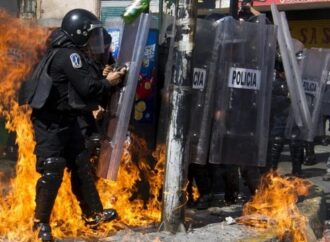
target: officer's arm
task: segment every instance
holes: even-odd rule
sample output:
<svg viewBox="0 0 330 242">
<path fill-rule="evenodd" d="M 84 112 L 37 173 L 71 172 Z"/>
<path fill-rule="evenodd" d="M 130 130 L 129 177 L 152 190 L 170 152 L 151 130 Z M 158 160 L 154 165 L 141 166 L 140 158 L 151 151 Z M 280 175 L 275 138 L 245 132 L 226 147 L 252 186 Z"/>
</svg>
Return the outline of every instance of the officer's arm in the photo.
<svg viewBox="0 0 330 242">
<path fill-rule="evenodd" d="M 67 60 L 63 62 L 63 68 L 65 73 L 69 80 L 72 85 L 81 96 L 85 97 L 94 96 L 98 96 L 111 89 L 111 86 L 108 80 L 104 79 L 97 79 L 93 78 L 89 71 L 88 65 L 78 52 L 69 52 L 65 59 Z"/>
</svg>

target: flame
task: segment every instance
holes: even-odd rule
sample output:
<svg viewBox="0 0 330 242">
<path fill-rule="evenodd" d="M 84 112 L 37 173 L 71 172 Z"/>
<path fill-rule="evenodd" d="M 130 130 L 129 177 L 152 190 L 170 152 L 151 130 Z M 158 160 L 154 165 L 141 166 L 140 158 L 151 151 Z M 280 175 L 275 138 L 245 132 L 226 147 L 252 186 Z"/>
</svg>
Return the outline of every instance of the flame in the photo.
<svg viewBox="0 0 330 242">
<path fill-rule="evenodd" d="M 196 202 L 200 196 L 197 186 L 194 184 L 193 183 L 192 190 L 192 197 L 194 202 Z"/>
<path fill-rule="evenodd" d="M 11 179 L 9 189 L 8 184 L 0 183 L 0 189 L 2 193 L 0 199 L 0 240 L 20 242 L 21 241 L 36 241 L 36 235 L 32 231 L 32 224 L 35 205 L 35 188 L 36 182 L 39 177 L 35 170 L 35 164 L 36 160 L 33 152 L 35 144 L 30 116 L 31 112 L 30 108 L 18 105 L 16 95 L 22 81 L 31 71 L 34 65 L 38 60 L 45 44 L 49 31 L 30 22 L 24 21 L 11 16 L 4 11 L 0 11 L 0 57 L 1 61 L 0 74 L 0 114 L 6 118 L 6 128 L 17 133 L 18 153 L 19 151 L 15 177 Z M 97 231 L 87 228 L 81 218 L 81 213 L 78 203 L 71 191 L 69 175 L 65 174 L 53 211 L 51 220 L 54 236 L 59 238 L 70 237 L 92 238 L 107 236 L 111 232 L 129 226 L 143 226 L 160 221 L 160 204 L 159 200 L 164 172 L 165 146 L 158 146 L 152 157 L 147 157 L 149 151 L 145 142 L 134 135 L 123 154 L 117 182 L 99 179 L 97 185 L 104 208 L 114 207 L 121 218 L 111 223 L 101 225 Z M 149 184 L 149 198 L 145 202 L 141 198 L 131 199 L 138 190 L 136 183 L 141 180 L 142 172 Z M 150 159 L 154 159 L 155 166 L 150 166 Z M 133 159 L 132 153 L 137 154 L 138 159 Z"/>
<path fill-rule="evenodd" d="M 261 184 L 254 197 L 247 203 L 243 206 L 243 215 L 238 222 L 260 228 L 266 228 L 274 230 L 281 239 L 289 235 L 292 237 L 292 242 L 300 242 L 307 241 L 307 218 L 302 215 L 296 205 L 299 196 L 307 196 L 311 183 L 303 179 L 295 177 L 283 177 L 274 172 L 271 172 L 262 177 Z"/>
</svg>

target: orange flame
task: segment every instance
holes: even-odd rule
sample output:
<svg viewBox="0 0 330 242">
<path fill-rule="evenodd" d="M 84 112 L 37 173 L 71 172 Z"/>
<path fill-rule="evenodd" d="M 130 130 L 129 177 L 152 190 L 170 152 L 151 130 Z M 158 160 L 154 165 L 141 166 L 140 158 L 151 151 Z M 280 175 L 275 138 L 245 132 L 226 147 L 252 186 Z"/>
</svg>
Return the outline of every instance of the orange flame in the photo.
<svg viewBox="0 0 330 242">
<path fill-rule="evenodd" d="M 307 241 L 307 219 L 301 213 L 297 207 L 296 204 L 298 200 L 298 196 L 304 196 L 308 194 L 308 191 L 311 184 L 307 181 L 296 177 L 284 177 L 280 176 L 274 172 L 271 172 L 262 177 L 261 184 L 254 197 L 247 203 L 245 205 L 243 209 L 243 216 L 239 218 L 239 222 L 245 224 L 254 226 L 260 228 L 265 228 L 274 229 L 280 238 L 290 235 L 293 242 L 300 242 Z"/>
<path fill-rule="evenodd" d="M 18 161 L 16 167 L 16 175 L 10 182 L 10 188 L 5 184 L 0 184 L 1 195 L 0 200 L 0 240 L 4 239 L 17 242 L 36 240 L 35 234 L 31 231 L 35 204 L 34 200 L 36 182 L 39 177 L 35 170 L 35 157 L 33 153 L 35 144 L 30 119 L 31 110 L 27 107 L 19 107 L 16 98 L 17 91 L 22 81 L 30 72 L 34 65 L 38 60 L 40 50 L 44 47 L 49 31 L 32 23 L 15 18 L 0 10 L 0 58 L 1 62 L 0 73 L 0 114 L 6 118 L 6 128 L 16 132 L 19 149 Z M 89 229 L 83 223 L 79 206 L 71 191 L 69 175 L 65 174 L 53 211 L 51 220 L 54 236 L 59 237 L 80 237 L 87 238 L 104 237 L 110 232 L 128 226 L 140 226 L 160 221 L 160 208 L 159 195 L 162 184 L 165 157 L 164 146 L 158 147 L 154 155 L 157 161 L 155 166 L 151 168 L 145 155 L 139 155 L 139 159 L 134 163 L 131 154 L 134 145 L 130 145 L 124 152 L 117 182 L 100 179 L 97 184 L 103 204 L 105 208 L 112 207 L 118 211 L 120 219 L 114 222 L 101 226 L 97 231 Z M 150 197 L 146 202 L 140 198 L 132 200 L 132 195 L 137 191 L 136 182 L 141 180 L 141 172 L 147 178 L 150 188 Z M 138 137 L 133 137 L 132 143 L 139 144 L 139 154 L 148 154 L 148 150 L 145 142 L 141 140 L 136 141 Z"/>
<path fill-rule="evenodd" d="M 196 202 L 200 196 L 200 194 L 196 185 L 194 184 L 193 183 L 192 189 L 192 193 L 193 201 Z"/>
</svg>

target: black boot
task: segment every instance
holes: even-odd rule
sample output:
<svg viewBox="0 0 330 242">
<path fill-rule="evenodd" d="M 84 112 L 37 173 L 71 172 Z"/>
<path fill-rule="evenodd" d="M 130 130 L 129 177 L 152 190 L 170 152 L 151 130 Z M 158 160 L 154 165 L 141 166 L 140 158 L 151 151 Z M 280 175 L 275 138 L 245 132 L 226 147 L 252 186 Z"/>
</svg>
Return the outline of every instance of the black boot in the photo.
<svg viewBox="0 0 330 242">
<path fill-rule="evenodd" d="M 211 187 L 212 199 L 210 203 L 210 206 L 220 207 L 224 205 L 225 184 L 224 175 L 225 177 L 225 169 L 223 165 L 215 164 L 210 164 L 209 169 L 210 176 L 211 180 Z"/>
<path fill-rule="evenodd" d="M 191 168 L 189 165 L 188 170 L 188 177 L 187 175 L 188 180 L 187 193 L 188 200 L 186 204 L 187 207 L 189 208 L 193 208 L 195 205 L 193 194 L 193 185 L 194 179 Z"/>
<path fill-rule="evenodd" d="M 253 196 L 255 193 L 259 185 L 261 175 L 260 174 L 259 167 L 249 166 L 241 166 L 240 170 L 241 172 L 242 177 L 244 178 L 245 182 L 249 189 L 251 195 Z"/>
<path fill-rule="evenodd" d="M 38 231 L 38 238 L 41 239 L 42 242 L 53 242 L 54 240 L 52 234 L 50 225 L 47 223 L 45 223 L 35 222 L 33 226 L 33 231 Z"/>
<path fill-rule="evenodd" d="M 239 176 L 238 167 L 234 165 L 224 165 L 225 171 L 224 178 L 225 176 L 225 199 L 226 203 L 232 204 L 237 202 L 239 190 Z"/>
<path fill-rule="evenodd" d="M 292 175 L 300 177 L 303 177 L 302 170 L 302 164 L 304 157 L 304 151 L 303 142 L 298 140 L 291 140 L 290 145 L 290 150 L 292 162 Z"/>
<path fill-rule="evenodd" d="M 61 183 L 66 162 L 65 159 L 58 157 L 52 157 L 44 160 L 39 158 L 37 161 L 37 170 L 43 175 L 37 180 L 36 193 L 35 223 L 32 229 L 36 230 L 39 229 L 39 237 L 44 241 L 52 241 L 51 230 L 49 224 L 51 214 L 52 210 L 57 194 L 59 188 Z"/>
<path fill-rule="evenodd" d="M 71 182 L 72 190 L 76 197 L 79 202 L 82 211 L 83 217 L 86 220 L 85 218 L 91 218 L 92 221 L 97 220 L 96 217 L 101 215 L 103 211 L 103 207 L 100 199 L 99 194 L 96 188 L 95 181 L 92 172 L 91 165 L 89 161 L 89 153 L 84 151 L 76 157 L 74 169 L 71 170 Z"/>
<path fill-rule="evenodd" d="M 284 139 L 281 137 L 275 137 L 272 139 L 271 148 L 271 167 L 274 171 L 275 170 L 278 168 L 278 165 L 280 158 L 281 153 L 283 149 L 284 143 Z"/>
<path fill-rule="evenodd" d="M 314 148 L 314 142 L 306 142 L 305 144 L 306 156 L 303 164 L 307 166 L 311 166 L 316 164 L 317 163 L 316 160 Z"/>
<path fill-rule="evenodd" d="M 199 209 L 208 209 L 211 198 L 210 192 L 211 192 L 209 177 L 208 171 L 206 165 L 195 164 L 191 164 L 190 167 L 191 171 L 196 183 L 200 196 L 196 203 L 196 208 Z"/>
<path fill-rule="evenodd" d="M 114 209 L 104 209 L 102 213 L 96 214 L 90 217 L 83 217 L 83 218 L 85 221 L 86 225 L 90 226 L 90 227 L 94 228 L 103 223 L 109 222 L 117 218 L 118 216 L 117 211 Z"/>
</svg>

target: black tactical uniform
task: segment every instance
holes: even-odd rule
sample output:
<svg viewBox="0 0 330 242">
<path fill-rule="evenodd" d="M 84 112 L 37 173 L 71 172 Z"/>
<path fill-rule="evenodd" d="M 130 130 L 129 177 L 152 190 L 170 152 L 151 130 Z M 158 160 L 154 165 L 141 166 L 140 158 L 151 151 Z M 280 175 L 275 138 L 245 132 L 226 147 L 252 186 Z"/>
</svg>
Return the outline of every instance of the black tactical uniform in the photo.
<svg viewBox="0 0 330 242">
<path fill-rule="evenodd" d="M 87 42 L 94 31 L 102 30 L 100 23 L 96 16 L 86 10 L 76 9 L 71 11 L 64 17 L 61 28 L 53 34 L 50 48 L 35 70 L 30 81 L 23 86 L 21 92 L 21 103 L 27 103 L 33 108 L 32 119 L 36 142 L 35 153 L 37 157 L 37 171 L 42 175 L 37 183 L 36 192 L 36 204 L 34 229 L 39 229 L 39 237 L 44 241 L 53 241 L 49 224 L 50 216 L 66 166 L 71 173 L 72 190 L 79 202 L 86 223 L 95 225 L 104 221 L 110 221 L 116 217 L 116 211 L 112 209 L 103 209 L 91 170 L 89 159 L 90 153 L 85 144 L 86 131 L 91 131 L 89 124 L 93 121 L 87 119 L 93 117 L 87 114 L 96 109 L 100 99 L 112 88 L 108 80 L 97 78 L 91 74 L 90 60 L 80 47 L 87 46 Z M 87 122 L 88 129 L 83 129 L 82 120 Z"/>
<path fill-rule="evenodd" d="M 267 163 L 266 167 L 265 172 L 271 169 L 276 170 L 278 166 L 279 159 L 286 139 L 285 134 L 285 130 L 287 125 L 290 108 L 289 89 L 288 91 L 287 83 L 285 77 L 284 70 L 280 55 L 281 54 L 277 53 L 275 65 L 276 77 L 273 83 L 272 94 L 271 112 L 270 119 L 270 133 L 268 146 L 267 159 Z M 290 151 L 292 162 L 292 174 L 301 176 L 301 168 L 304 156 L 303 141 L 299 139 L 299 134 L 300 130 L 295 124 L 292 129 L 291 137 L 287 137 L 289 140 Z"/>
<path fill-rule="evenodd" d="M 267 156 L 267 166 L 266 170 L 272 169 L 276 170 L 278 166 L 279 159 L 285 142 L 285 130 L 289 113 L 290 105 L 290 101 L 288 93 L 288 89 L 284 75 L 284 70 L 281 69 L 280 71 L 276 70 L 276 77 L 273 83 L 272 94 L 271 108 L 270 123 L 270 132 Z"/>
</svg>

